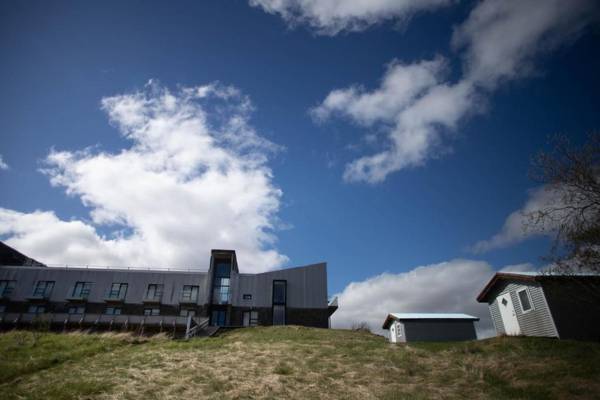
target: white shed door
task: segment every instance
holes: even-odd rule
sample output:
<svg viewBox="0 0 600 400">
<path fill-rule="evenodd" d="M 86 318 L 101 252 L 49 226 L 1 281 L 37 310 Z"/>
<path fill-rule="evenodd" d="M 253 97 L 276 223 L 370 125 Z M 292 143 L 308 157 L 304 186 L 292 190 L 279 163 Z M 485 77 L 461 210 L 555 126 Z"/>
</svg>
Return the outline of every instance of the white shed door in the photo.
<svg viewBox="0 0 600 400">
<path fill-rule="evenodd" d="M 395 343 L 397 342 L 396 331 L 396 323 L 394 322 L 392 322 L 390 329 L 390 341 L 391 343 Z"/>
<path fill-rule="evenodd" d="M 509 292 L 502 295 L 498 296 L 497 300 L 504 327 L 505 333 L 507 335 L 520 335 L 521 333 L 520 327 L 517 319 L 515 309 Z"/>
</svg>

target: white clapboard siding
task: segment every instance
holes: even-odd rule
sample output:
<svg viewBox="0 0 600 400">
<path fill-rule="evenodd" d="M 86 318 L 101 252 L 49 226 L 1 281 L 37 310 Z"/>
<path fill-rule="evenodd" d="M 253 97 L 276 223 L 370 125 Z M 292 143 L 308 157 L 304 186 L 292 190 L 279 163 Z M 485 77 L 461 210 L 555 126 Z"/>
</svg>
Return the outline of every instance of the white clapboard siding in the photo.
<svg viewBox="0 0 600 400">
<path fill-rule="evenodd" d="M 556 329 L 541 286 L 536 282 L 527 282 L 506 282 L 498 284 L 498 289 L 491 295 L 494 299 L 490 306 L 490 313 L 497 331 L 498 335 L 506 333 L 504 327 L 497 302 L 497 297 L 502 294 L 510 293 L 522 334 L 528 336 L 535 336 L 558 337 Z M 521 304 L 518 298 L 517 291 L 523 287 L 528 287 L 534 308 L 534 310 L 524 313 L 521 308 Z"/>
</svg>

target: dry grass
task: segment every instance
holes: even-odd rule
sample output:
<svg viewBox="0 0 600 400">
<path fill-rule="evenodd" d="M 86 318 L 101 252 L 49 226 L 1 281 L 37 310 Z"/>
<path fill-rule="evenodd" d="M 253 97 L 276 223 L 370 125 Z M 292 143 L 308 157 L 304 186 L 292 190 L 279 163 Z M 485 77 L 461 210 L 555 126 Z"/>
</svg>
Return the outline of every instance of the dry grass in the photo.
<svg viewBox="0 0 600 400">
<path fill-rule="evenodd" d="M 23 343 L 19 336 L 28 334 L 16 332 L 0 335 L 0 371 L 15 367 L 18 373 L 0 375 L 0 397 L 8 399 L 176 399 L 188 397 L 206 399 L 415 399 L 430 398 L 451 399 L 460 398 L 471 399 L 600 398 L 600 344 L 565 342 L 548 339 L 502 338 L 470 343 L 390 345 L 383 338 L 362 332 L 312 329 L 295 327 L 271 327 L 233 331 L 220 337 L 171 342 L 165 338 L 140 338 L 129 335 L 63 335 L 45 334 L 34 347 L 31 342 Z M 58 354 L 59 362 L 46 362 Z"/>
</svg>

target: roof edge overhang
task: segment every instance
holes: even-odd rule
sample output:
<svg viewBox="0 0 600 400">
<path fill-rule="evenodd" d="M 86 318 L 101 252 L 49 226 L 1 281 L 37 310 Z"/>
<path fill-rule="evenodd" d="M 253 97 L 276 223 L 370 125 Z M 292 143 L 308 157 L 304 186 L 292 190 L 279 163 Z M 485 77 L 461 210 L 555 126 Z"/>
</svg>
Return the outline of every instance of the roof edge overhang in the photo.
<svg viewBox="0 0 600 400">
<path fill-rule="evenodd" d="M 525 275 L 516 273 L 502 272 L 498 272 L 494 274 L 494 275 L 486 285 L 477 297 L 477 301 L 481 303 L 488 302 L 487 298 L 489 294 L 494 287 L 499 281 L 508 280 L 532 281 L 536 281 L 538 278 L 538 276 L 530 275 Z"/>
</svg>

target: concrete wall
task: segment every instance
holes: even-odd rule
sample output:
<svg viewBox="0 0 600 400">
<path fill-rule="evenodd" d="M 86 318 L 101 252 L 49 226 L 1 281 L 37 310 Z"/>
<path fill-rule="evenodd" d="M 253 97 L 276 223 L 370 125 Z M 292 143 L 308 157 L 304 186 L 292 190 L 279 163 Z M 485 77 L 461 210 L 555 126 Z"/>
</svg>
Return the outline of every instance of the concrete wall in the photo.
<svg viewBox="0 0 600 400">
<path fill-rule="evenodd" d="M 497 285 L 495 290 L 490 293 L 490 298 L 494 300 L 489 304 L 491 316 L 498 335 L 506 334 L 497 301 L 497 297 L 502 294 L 509 293 L 514 306 L 516 315 L 522 334 L 528 336 L 534 336 L 557 337 L 558 333 L 554 325 L 553 319 L 545 297 L 543 288 L 538 282 L 526 281 L 500 281 Z M 534 309 L 526 313 L 522 310 L 520 301 L 518 298 L 517 291 L 526 287 L 528 288 Z"/>
</svg>

